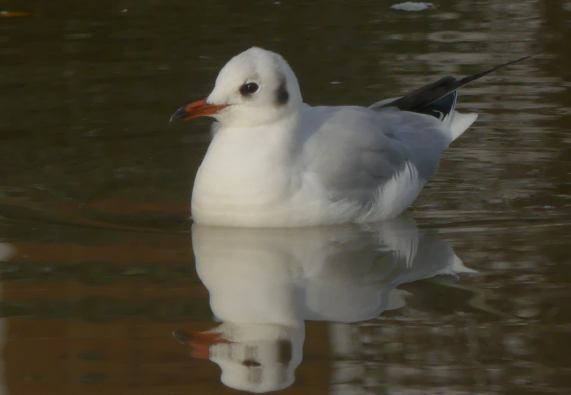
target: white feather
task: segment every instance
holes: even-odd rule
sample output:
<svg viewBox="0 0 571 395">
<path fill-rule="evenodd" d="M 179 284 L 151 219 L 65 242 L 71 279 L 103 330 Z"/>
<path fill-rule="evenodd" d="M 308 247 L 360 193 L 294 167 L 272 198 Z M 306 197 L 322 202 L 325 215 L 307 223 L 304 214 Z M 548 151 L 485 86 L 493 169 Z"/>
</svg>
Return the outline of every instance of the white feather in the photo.
<svg viewBox="0 0 571 395">
<path fill-rule="evenodd" d="M 450 129 L 452 138 L 452 141 L 456 140 L 459 136 L 463 134 L 476 120 L 479 114 L 473 113 L 463 114 L 455 111 L 453 115 L 452 121 L 450 125 Z"/>
</svg>

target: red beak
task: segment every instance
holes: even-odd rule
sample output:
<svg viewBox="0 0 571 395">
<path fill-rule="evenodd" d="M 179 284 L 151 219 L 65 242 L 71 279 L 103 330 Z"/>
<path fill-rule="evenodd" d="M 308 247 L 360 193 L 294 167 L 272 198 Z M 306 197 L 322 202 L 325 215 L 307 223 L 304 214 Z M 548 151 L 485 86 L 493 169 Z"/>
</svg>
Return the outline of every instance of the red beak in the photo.
<svg viewBox="0 0 571 395">
<path fill-rule="evenodd" d="M 189 334 L 185 331 L 177 330 L 172 333 L 176 340 L 182 343 L 187 344 L 191 347 L 191 354 L 194 358 L 203 359 L 209 359 L 210 347 L 213 345 L 223 343 L 229 343 L 229 341 L 222 337 L 222 333 L 211 331 L 194 331 Z"/>
<path fill-rule="evenodd" d="M 215 114 L 227 106 L 228 105 L 218 105 L 207 103 L 205 99 L 202 100 L 194 101 L 176 110 L 177 111 L 171 115 L 170 122 L 182 119 L 187 120 L 193 119 L 199 117 L 207 116 L 211 116 Z"/>
<path fill-rule="evenodd" d="M 191 353 L 192 357 L 199 359 L 208 359 L 210 354 L 210 347 L 216 344 L 223 343 L 230 343 L 225 339 L 224 339 L 220 333 L 204 331 L 205 332 L 192 332 L 190 336 L 190 344 L 192 351 Z"/>
</svg>

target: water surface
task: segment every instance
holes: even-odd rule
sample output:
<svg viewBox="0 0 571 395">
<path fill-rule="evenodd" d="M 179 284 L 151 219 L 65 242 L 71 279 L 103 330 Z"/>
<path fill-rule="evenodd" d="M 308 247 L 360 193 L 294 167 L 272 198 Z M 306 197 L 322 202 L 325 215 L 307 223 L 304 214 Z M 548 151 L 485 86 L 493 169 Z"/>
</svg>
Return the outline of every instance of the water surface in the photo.
<svg viewBox="0 0 571 395">
<path fill-rule="evenodd" d="M 235 393 L 230 387 L 276 389 L 293 394 L 568 394 L 570 386 L 571 274 L 569 247 L 571 228 L 570 100 L 571 54 L 568 49 L 570 1 L 439 1 L 435 10 L 416 13 L 397 12 L 385 1 L 313 1 L 302 5 L 279 1 L 205 2 L 202 1 L 1 2 L 0 25 L 0 356 L 0 393 L 9 394 L 212 394 Z M 296 72 L 306 101 L 313 104 L 367 104 L 399 94 L 447 74 L 463 75 L 532 53 L 534 58 L 499 71 L 462 90 L 460 110 L 480 112 L 478 122 L 445 153 L 439 171 L 406 217 L 395 225 L 279 232 L 197 230 L 191 223 L 189 201 L 193 177 L 208 144 L 208 121 L 168 125 L 169 115 L 184 101 L 207 96 L 219 68 L 234 54 L 254 44 L 282 53 Z M 253 338 L 203 335 L 238 325 Z M 459 262 L 478 274 L 457 273 Z"/>
</svg>

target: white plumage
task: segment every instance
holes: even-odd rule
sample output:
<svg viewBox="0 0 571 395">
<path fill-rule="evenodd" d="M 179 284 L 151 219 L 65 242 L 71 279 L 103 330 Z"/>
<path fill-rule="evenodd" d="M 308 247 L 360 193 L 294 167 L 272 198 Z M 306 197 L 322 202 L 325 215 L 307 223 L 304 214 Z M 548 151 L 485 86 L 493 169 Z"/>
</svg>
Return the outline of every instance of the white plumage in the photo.
<svg viewBox="0 0 571 395">
<path fill-rule="evenodd" d="M 355 106 L 314 107 L 304 103 L 296 77 L 287 63 L 280 55 L 258 48 L 252 48 L 231 59 L 219 73 L 213 90 L 207 99 L 182 108 L 172 117 L 187 118 L 207 115 L 216 118 L 212 141 L 196 176 L 191 207 L 194 221 L 202 224 L 253 227 L 283 227 L 378 221 L 395 217 L 412 204 L 427 181 L 436 172 L 441 152 L 476 120 L 476 114 L 462 115 L 454 112 L 455 94 L 441 119 L 426 113 L 404 111 L 386 101 L 377 103 L 368 108 Z"/>
</svg>

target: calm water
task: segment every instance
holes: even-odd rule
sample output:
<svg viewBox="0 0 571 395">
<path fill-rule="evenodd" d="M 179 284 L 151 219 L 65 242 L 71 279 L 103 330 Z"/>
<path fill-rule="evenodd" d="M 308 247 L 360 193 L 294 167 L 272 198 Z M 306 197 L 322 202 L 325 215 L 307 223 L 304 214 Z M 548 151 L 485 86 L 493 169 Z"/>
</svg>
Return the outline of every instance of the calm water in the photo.
<svg viewBox="0 0 571 395">
<path fill-rule="evenodd" d="M 190 1 L 0 1 L 0 49 L 0 394 L 232 394 L 238 388 L 253 391 L 283 390 L 284 394 L 566 394 L 571 391 L 571 189 L 570 0 L 440 1 L 436 10 L 417 13 L 390 11 L 391 1 L 316 1 L 298 5 L 283 1 L 200 2 Z M 407 216 L 392 222 L 363 228 L 347 227 L 271 231 L 214 229 L 191 225 L 189 201 L 192 181 L 208 143 L 208 120 L 169 126 L 168 117 L 182 102 L 207 95 L 219 68 L 234 54 L 254 44 L 283 53 L 297 73 L 307 103 L 366 104 L 401 93 L 446 74 L 463 75 L 531 53 L 536 57 L 492 75 L 462 90 L 460 109 L 480 112 L 479 121 L 445 153 L 440 170 Z"/>
</svg>

